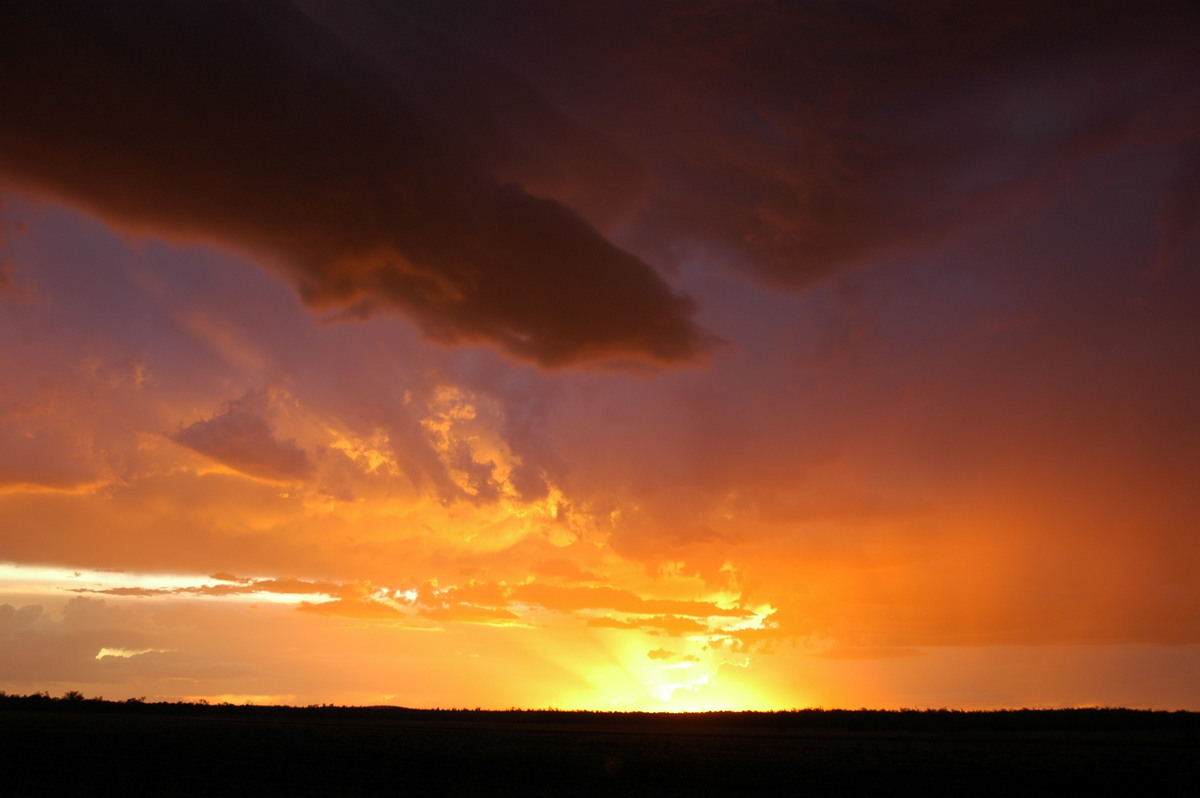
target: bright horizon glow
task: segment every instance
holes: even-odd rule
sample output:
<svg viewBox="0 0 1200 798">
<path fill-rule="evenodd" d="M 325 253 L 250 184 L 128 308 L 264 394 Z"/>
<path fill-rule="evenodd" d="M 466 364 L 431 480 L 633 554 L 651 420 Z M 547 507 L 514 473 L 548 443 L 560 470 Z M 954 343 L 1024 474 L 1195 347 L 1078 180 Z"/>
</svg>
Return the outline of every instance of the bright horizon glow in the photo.
<svg viewBox="0 0 1200 798">
<path fill-rule="evenodd" d="M 205 599 L 238 602 L 266 602 L 295 605 L 304 602 L 319 604 L 334 601 L 335 597 L 322 593 L 291 593 L 257 590 L 224 593 L 210 592 L 215 589 L 236 587 L 239 582 L 207 576 L 159 573 L 140 573 L 121 570 L 84 570 L 6 562 L 0 562 L 0 594 L 62 596 L 83 594 L 106 595 L 113 591 L 125 591 L 132 596 L 138 592 L 183 595 Z M 246 584 L 268 580 L 244 578 Z"/>
</svg>

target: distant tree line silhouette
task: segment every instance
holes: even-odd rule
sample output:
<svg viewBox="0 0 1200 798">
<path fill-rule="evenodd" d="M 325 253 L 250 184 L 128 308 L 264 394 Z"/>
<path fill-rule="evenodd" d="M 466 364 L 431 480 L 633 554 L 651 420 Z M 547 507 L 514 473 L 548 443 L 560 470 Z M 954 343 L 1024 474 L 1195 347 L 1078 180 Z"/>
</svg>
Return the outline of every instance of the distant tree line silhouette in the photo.
<svg viewBox="0 0 1200 798">
<path fill-rule="evenodd" d="M 1200 729 L 1200 713 L 1186 710 L 1167 711 L 1113 707 L 1046 709 L 1031 708 L 988 710 L 932 709 L 834 709 L 812 708 L 771 711 L 722 711 L 687 713 L 668 713 L 546 709 L 412 708 L 389 706 L 346 706 L 329 704 L 298 706 L 241 705 L 229 703 L 147 701 L 144 697 L 112 701 L 71 690 L 56 698 L 45 691 L 13 696 L 0 690 L 0 710 L 244 716 L 303 719 L 380 719 L 454 723 L 605 725 L 635 726 L 652 732 L 686 731 L 705 727 L 786 732 L 1014 732 L 1033 731 L 1058 732 L 1171 731 L 1194 739 Z"/>
</svg>

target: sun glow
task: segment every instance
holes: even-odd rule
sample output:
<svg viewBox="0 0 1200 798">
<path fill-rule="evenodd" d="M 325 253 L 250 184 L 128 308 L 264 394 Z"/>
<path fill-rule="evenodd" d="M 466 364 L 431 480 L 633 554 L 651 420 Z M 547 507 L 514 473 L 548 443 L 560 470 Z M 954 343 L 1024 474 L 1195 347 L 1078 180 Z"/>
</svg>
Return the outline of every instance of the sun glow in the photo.
<svg viewBox="0 0 1200 798">
<path fill-rule="evenodd" d="M 206 581 L 208 577 L 177 574 L 142 574 L 120 570 L 71 569 L 48 565 L 29 565 L 0 562 L 0 591 L 12 593 L 28 592 L 33 590 L 66 593 L 73 593 L 82 590 L 100 590 L 113 587 L 174 589 L 198 586 Z"/>
<path fill-rule="evenodd" d="M 555 705 L 561 708 L 613 711 L 666 712 L 718 711 L 775 708 L 768 696 L 761 694 L 748 677 L 749 655 L 732 653 L 727 647 L 709 645 L 705 637 L 666 638 L 638 630 L 590 627 L 573 633 L 568 630 L 558 630 L 570 643 L 539 652 L 549 661 L 574 675 L 576 687 L 567 691 Z"/>
</svg>

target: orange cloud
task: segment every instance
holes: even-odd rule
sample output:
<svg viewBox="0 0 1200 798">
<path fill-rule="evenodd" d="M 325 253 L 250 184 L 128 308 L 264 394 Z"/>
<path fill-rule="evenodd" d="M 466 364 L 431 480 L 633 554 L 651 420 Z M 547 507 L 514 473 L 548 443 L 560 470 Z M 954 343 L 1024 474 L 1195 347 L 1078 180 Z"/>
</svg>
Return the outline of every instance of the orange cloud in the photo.
<svg viewBox="0 0 1200 798">
<path fill-rule="evenodd" d="M 518 620 L 518 616 L 506 609 L 485 607 L 463 604 L 457 604 L 451 606 L 421 610 L 419 614 L 423 617 L 442 622 L 479 623 L 485 624 Z"/>
<path fill-rule="evenodd" d="M 662 614 L 667 613 L 697 617 L 744 617 L 750 615 L 750 611 L 739 609 L 727 609 L 708 602 L 643 598 L 629 591 L 606 586 L 596 587 L 562 587 L 532 583 L 514 587 L 511 594 L 514 600 L 542 606 L 552 610 L 567 611 L 586 609 L 605 609 L 637 614 Z"/>
<path fill-rule="evenodd" d="M 705 632 L 709 629 L 705 624 L 693 618 L 673 616 L 661 616 L 646 618 L 623 620 L 609 616 L 589 618 L 586 623 L 592 627 L 622 629 L 642 629 L 654 632 L 660 632 L 669 636 L 679 636 Z"/>
<path fill-rule="evenodd" d="M 333 601 L 316 603 L 308 602 L 301 602 L 296 608 L 302 611 L 315 614 L 365 620 L 399 620 L 405 617 L 399 610 L 386 604 L 368 599 L 356 598 L 340 598 Z"/>
</svg>

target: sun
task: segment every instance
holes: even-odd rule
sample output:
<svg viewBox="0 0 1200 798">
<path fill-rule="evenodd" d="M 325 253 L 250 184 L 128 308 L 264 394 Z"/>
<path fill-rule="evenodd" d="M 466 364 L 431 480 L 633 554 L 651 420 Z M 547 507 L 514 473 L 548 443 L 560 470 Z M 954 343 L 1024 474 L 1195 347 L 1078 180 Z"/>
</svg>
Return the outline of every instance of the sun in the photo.
<svg viewBox="0 0 1200 798">
<path fill-rule="evenodd" d="M 563 648 L 556 651 L 558 662 L 577 676 L 576 683 L 587 687 L 556 703 L 562 708 L 610 711 L 663 712 L 768 711 L 780 708 L 781 704 L 756 684 L 752 656 L 713 646 L 703 637 L 670 639 L 620 630 L 591 630 L 596 633 L 587 646 L 568 648 L 574 654 L 569 662 L 563 661 Z"/>
</svg>

